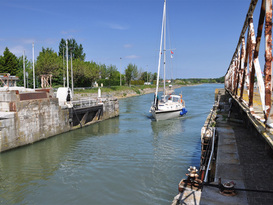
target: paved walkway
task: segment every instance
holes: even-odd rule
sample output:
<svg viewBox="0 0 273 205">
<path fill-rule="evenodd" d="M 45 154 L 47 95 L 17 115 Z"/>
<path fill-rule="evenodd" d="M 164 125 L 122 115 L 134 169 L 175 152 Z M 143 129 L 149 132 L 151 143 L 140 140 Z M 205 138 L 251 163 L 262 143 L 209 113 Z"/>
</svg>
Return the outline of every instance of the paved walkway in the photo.
<svg viewBox="0 0 273 205">
<path fill-rule="evenodd" d="M 242 116 L 234 105 L 229 119 L 228 116 L 228 112 L 222 111 L 217 114 L 216 126 L 218 134 L 218 142 L 216 164 L 215 182 L 211 183 L 212 184 L 217 185 L 218 178 L 221 177 L 223 183 L 231 181 L 235 181 L 236 196 L 225 196 L 220 194 L 218 187 L 204 186 L 202 191 L 187 190 L 177 195 L 173 203 L 174 204 L 203 204 L 210 205 L 214 204 L 229 205 L 240 204 L 259 205 L 273 205 L 273 151 L 269 147 L 264 136 L 258 134 L 254 126 L 249 126 L 245 125 Z M 264 135 L 265 131 L 264 126 L 252 119 L 257 129 Z"/>
<path fill-rule="evenodd" d="M 237 195 L 233 197 L 222 196 L 215 191 L 213 187 L 205 187 L 203 190 L 200 204 L 232 204 L 269 205 L 273 204 L 273 155 L 271 150 L 267 148 L 263 138 L 255 133 L 252 127 L 247 127 L 243 124 L 237 111 L 233 110 L 230 120 L 226 120 L 227 113 L 218 114 L 217 124 L 217 128 L 219 136 L 216 176 L 215 178 L 221 177 L 223 183 L 223 180 L 234 181 L 236 184 L 235 188 L 249 190 L 247 191 L 237 191 Z"/>
<path fill-rule="evenodd" d="M 264 141 L 261 136 L 256 136 L 251 129 L 236 127 L 236 125 L 233 129 L 234 131 L 241 165 L 243 169 L 244 182 L 246 190 L 247 189 L 265 191 L 271 191 L 271 193 L 261 192 L 247 191 L 248 203 L 253 205 L 260 204 L 267 205 L 273 204 L 273 155 L 271 151 L 266 148 Z"/>
</svg>

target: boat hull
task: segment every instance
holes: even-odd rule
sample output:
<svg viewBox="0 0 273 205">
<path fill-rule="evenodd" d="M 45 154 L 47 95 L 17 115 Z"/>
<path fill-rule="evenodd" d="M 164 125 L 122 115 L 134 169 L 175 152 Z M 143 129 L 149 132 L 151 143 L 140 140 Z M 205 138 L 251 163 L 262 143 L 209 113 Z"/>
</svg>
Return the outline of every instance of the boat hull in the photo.
<svg viewBox="0 0 273 205">
<path fill-rule="evenodd" d="M 151 111 L 153 118 L 157 121 L 161 120 L 165 120 L 175 118 L 181 117 L 182 115 L 180 114 L 182 110 L 180 108 L 179 110 L 165 111 L 156 110 L 152 109 Z"/>
</svg>

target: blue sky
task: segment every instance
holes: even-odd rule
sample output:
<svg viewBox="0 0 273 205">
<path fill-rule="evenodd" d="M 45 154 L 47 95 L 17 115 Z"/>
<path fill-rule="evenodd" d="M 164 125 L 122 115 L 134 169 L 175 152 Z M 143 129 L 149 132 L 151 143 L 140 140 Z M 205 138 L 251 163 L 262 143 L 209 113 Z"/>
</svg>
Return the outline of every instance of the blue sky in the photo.
<svg viewBox="0 0 273 205">
<path fill-rule="evenodd" d="M 74 38 L 78 44 L 82 44 L 86 55 L 86 60 L 108 65 L 113 64 L 123 73 L 126 66 L 130 63 L 136 64 L 139 70 L 153 72 L 157 72 L 158 53 L 160 40 L 161 24 L 164 0 L 36 0 L 0 0 L 0 16 L 1 20 L 0 33 L 0 56 L 7 46 L 16 56 L 21 56 L 24 49 L 28 58 L 32 61 L 32 42 L 35 42 L 35 59 L 39 54 L 42 47 L 51 48 L 57 53 L 61 38 L 67 39 Z M 167 46 L 175 49 L 172 61 L 169 67 L 172 71 L 172 77 L 168 71 L 167 77 L 180 78 L 212 78 L 224 76 L 238 42 L 239 37 L 251 0 L 167 0 L 167 19 L 168 29 Z M 169 62 L 170 56 L 167 56 Z"/>
</svg>

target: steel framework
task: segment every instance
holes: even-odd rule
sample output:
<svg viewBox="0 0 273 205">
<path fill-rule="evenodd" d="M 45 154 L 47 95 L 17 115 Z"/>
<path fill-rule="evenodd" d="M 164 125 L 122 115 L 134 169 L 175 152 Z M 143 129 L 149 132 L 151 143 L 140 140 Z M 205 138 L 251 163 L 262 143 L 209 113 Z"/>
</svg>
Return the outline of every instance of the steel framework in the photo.
<svg viewBox="0 0 273 205">
<path fill-rule="evenodd" d="M 254 86 L 256 79 L 258 90 L 256 91 L 260 96 L 260 100 L 262 105 L 263 117 L 267 126 L 273 127 L 273 111 L 271 103 L 272 103 L 272 31 L 272 0 L 262 0 L 258 24 L 257 35 L 255 36 L 253 20 L 253 14 L 258 1 L 259 0 L 251 0 L 250 5 L 238 43 L 225 76 L 225 88 L 231 95 L 249 108 L 251 114 L 255 116 L 255 112 L 253 108 L 253 97 L 255 88 Z M 265 51 L 265 55 L 264 72 L 262 72 L 259 59 L 259 50 L 263 31 L 264 31 Z M 243 100 L 243 94 L 245 89 L 247 92 L 248 98 L 247 102 Z"/>
</svg>

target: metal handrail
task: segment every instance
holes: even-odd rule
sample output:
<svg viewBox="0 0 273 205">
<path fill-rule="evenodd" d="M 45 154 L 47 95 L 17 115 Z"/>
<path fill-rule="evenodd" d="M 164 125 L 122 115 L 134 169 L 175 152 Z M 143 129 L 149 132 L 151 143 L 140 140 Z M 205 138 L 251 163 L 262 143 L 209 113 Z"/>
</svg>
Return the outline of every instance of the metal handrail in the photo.
<svg viewBox="0 0 273 205">
<path fill-rule="evenodd" d="M 208 173 L 212 157 L 214 152 L 214 148 L 215 136 L 215 129 L 213 126 L 212 130 L 213 128 L 212 144 L 212 148 L 208 164 L 206 170 L 204 181 L 205 182 L 207 182 L 208 178 L 207 180 L 208 176 Z"/>
</svg>

